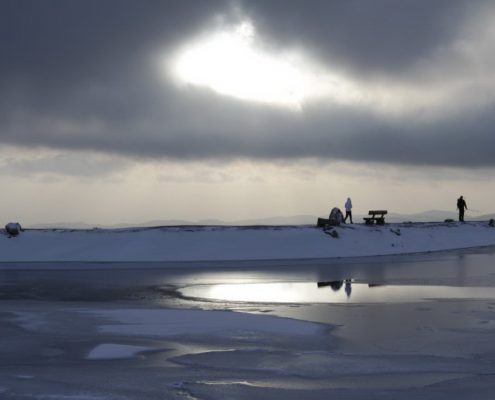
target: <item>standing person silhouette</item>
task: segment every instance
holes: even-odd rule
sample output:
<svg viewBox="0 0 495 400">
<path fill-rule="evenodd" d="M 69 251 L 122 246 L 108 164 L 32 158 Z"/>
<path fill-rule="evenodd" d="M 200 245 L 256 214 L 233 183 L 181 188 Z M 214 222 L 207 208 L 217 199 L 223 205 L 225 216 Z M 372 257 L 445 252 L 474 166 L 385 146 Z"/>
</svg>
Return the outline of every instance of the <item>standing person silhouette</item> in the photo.
<svg viewBox="0 0 495 400">
<path fill-rule="evenodd" d="M 346 202 L 345 205 L 346 215 L 345 213 L 344 223 L 346 223 L 348 216 L 350 219 L 350 223 L 353 224 L 352 217 L 352 202 L 350 197 L 348 197 Z"/>
<path fill-rule="evenodd" d="M 461 197 L 457 200 L 457 207 L 459 211 L 459 220 L 460 222 L 464 222 L 464 211 L 468 209 L 465 201 L 463 198 L 463 196 L 459 196 Z"/>
</svg>

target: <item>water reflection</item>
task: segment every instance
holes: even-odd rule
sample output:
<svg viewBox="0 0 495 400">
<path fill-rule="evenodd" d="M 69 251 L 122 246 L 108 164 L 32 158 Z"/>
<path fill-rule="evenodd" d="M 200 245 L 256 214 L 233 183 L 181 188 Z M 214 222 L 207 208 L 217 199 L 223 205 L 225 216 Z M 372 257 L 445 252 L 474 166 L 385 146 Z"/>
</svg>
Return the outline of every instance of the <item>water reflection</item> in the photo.
<svg viewBox="0 0 495 400">
<path fill-rule="evenodd" d="M 345 289 L 344 289 L 348 299 L 349 298 L 350 298 L 352 291 L 352 279 L 347 279 L 345 280 L 334 281 L 322 282 L 317 282 L 317 287 L 320 288 L 329 286 L 333 291 L 339 291 L 345 283 Z"/>
<path fill-rule="evenodd" d="M 317 282 L 317 287 L 319 288 L 328 286 L 332 288 L 332 290 L 337 291 L 342 287 L 343 283 L 343 281 L 330 281 L 328 282 Z"/>
<path fill-rule="evenodd" d="M 188 286 L 179 290 L 183 296 L 190 298 L 225 301 L 271 303 L 386 303 L 419 302 L 430 301 L 436 299 L 495 299 L 495 287 L 463 287 L 441 286 L 397 285 L 387 285 L 356 283 L 351 279 L 332 281 L 310 282 L 289 282 L 199 285 Z"/>
</svg>

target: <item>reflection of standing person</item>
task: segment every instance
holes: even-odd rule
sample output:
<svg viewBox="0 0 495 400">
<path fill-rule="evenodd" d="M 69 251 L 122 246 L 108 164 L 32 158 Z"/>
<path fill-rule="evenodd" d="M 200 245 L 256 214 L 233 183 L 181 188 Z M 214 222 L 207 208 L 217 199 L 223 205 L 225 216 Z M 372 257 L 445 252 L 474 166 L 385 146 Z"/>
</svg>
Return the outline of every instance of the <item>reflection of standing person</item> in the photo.
<svg viewBox="0 0 495 400">
<path fill-rule="evenodd" d="M 353 223 L 352 218 L 352 202 L 350 198 L 348 197 L 346 202 L 345 205 L 346 214 L 345 215 L 344 223 L 346 222 L 348 217 L 350 218 L 350 222 L 351 224 Z"/>
<path fill-rule="evenodd" d="M 461 197 L 457 200 L 457 207 L 459 211 L 459 221 L 464 222 L 464 211 L 468 209 L 465 201 L 463 198 L 463 196 L 459 196 Z"/>
<path fill-rule="evenodd" d="M 347 295 L 347 298 L 350 298 L 352 291 L 352 285 L 351 287 L 352 280 L 350 279 L 346 279 L 345 282 L 345 291 Z"/>
</svg>

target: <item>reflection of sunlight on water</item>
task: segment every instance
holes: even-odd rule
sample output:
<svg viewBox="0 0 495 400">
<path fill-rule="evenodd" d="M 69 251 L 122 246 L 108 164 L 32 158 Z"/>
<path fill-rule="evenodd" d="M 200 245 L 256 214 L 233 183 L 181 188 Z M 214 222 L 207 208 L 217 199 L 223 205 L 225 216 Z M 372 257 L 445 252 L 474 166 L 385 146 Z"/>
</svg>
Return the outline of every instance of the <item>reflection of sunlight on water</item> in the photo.
<svg viewBox="0 0 495 400">
<path fill-rule="evenodd" d="M 398 302 L 409 302 L 426 301 L 430 299 L 495 299 L 495 288 L 479 287 L 420 286 L 395 285 L 391 286 L 380 286 L 352 283 L 348 280 L 322 283 L 310 282 L 266 283 L 234 284 L 204 285 L 198 285 L 186 287 L 180 290 L 183 296 L 215 300 L 250 302 L 285 303 L 375 303 Z"/>
</svg>

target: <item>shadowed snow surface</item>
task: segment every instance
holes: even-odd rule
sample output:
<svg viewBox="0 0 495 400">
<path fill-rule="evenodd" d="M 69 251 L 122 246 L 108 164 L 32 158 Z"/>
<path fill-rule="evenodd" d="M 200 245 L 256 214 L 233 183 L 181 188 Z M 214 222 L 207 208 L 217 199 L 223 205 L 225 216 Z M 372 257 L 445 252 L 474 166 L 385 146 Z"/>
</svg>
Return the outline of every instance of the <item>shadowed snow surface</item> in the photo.
<svg viewBox="0 0 495 400">
<path fill-rule="evenodd" d="M 338 234 L 337 239 L 321 229 L 309 226 L 253 226 L 249 227 L 191 226 L 126 229 L 64 230 L 26 230 L 17 237 L 0 236 L 0 262 L 45 261 L 100 261 L 104 262 L 157 261 L 169 262 L 180 261 L 253 260 L 325 258 L 384 255 L 433 251 L 491 245 L 495 245 L 495 228 L 490 228 L 486 222 L 436 223 L 388 224 L 384 226 L 346 225 L 334 229 Z"/>
</svg>

